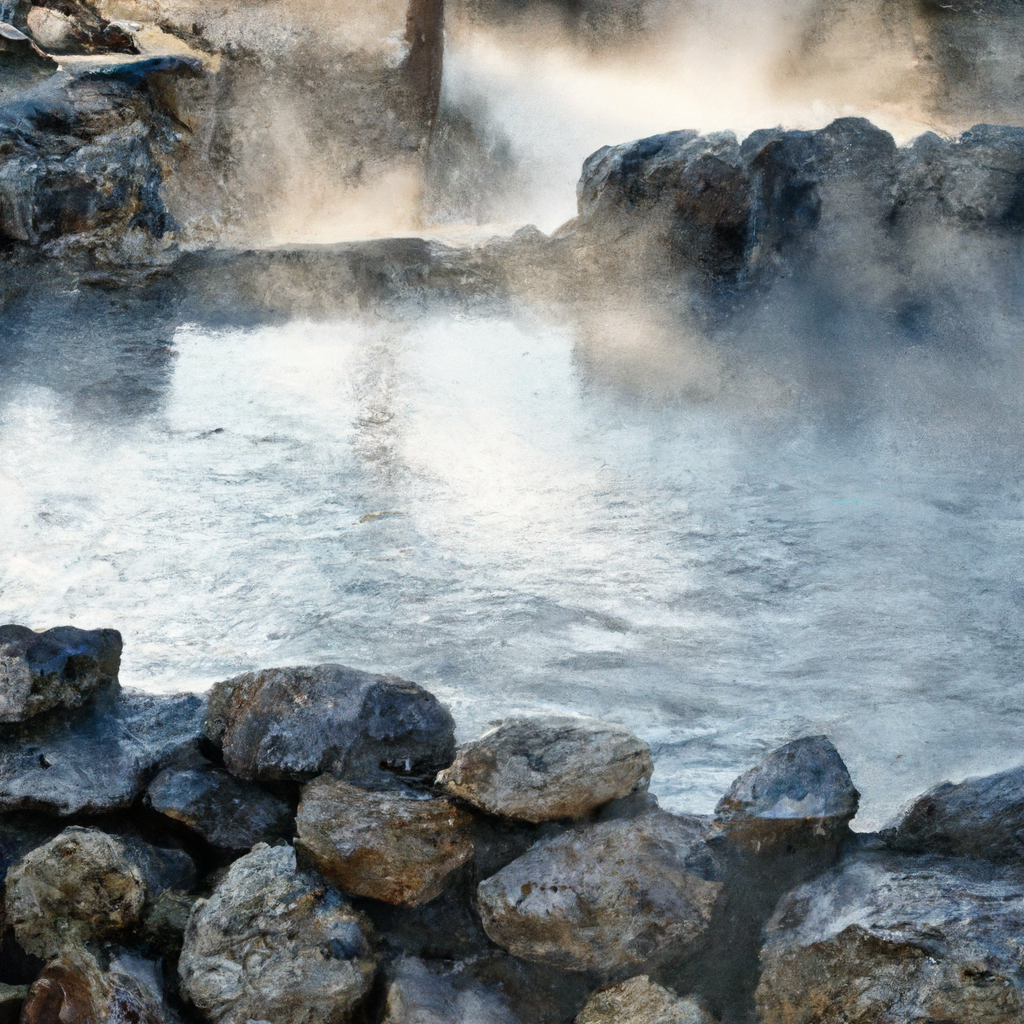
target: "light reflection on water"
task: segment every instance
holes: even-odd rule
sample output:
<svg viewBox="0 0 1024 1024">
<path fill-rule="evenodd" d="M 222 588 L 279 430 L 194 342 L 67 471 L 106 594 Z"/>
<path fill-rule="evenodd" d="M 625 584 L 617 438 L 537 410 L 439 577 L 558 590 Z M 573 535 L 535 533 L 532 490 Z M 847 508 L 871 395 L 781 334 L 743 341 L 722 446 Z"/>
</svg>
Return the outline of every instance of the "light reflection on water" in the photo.
<svg viewBox="0 0 1024 1024">
<path fill-rule="evenodd" d="M 417 679 L 451 704 L 464 738 L 513 710 L 568 709 L 627 722 L 652 744 L 657 764 L 653 789 L 669 808 L 708 811 L 731 780 L 771 746 L 803 733 L 827 732 L 845 756 L 865 797 L 859 827 L 878 826 L 901 801 L 930 784 L 1017 763 L 1022 710 L 1017 696 L 1022 628 L 1020 463 L 1010 451 L 995 465 L 938 442 L 913 416 L 891 420 L 840 445 L 797 408 L 754 413 L 723 403 L 647 402 L 599 385 L 583 371 L 569 330 L 520 321 L 439 315 L 418 324 L 349 321 L 215 332 L 178 326 L 166 370 L 134 404 L 119 374 L 48 341 L 26 345 L 6 361 L 0 412 L 1 617 L 34 625 L 117 626 L 126 636 L 122 681 L 154 689 L 200 688 L 249 667 L 333 660 Z"/>
</svg>

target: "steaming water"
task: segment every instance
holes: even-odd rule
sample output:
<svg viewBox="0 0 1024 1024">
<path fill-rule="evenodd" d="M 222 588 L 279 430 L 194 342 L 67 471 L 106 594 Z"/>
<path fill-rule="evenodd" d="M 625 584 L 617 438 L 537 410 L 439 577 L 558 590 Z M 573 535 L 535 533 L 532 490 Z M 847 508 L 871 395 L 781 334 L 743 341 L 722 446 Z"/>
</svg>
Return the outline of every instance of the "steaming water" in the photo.
<svg viewBox="0 0 1024 1024">
<path fill-rule="evenodd" d="M 653 789 L 669 808 L 708 811 L 731 779 L 774 745 L 800 734 L 827 733 L 842 750 L 864 795 L 859 827 L 877 826 L 904 798 L 941 779 L 996 769 L 1019 761 L 1021 636 L 1024 623 L 1020 449 L 946 437 L 948 426 L 922 420 L 907 406 L 860 429 L 834 430 L 800 401 L 768 411 L 734 402 L 661 401 L 602 383 L 579 359 L 572 331 L 529 320 L 476 319 L 440 313 L 418 325 L 351 321 L 216 332 L 179 324 L 168 350 L 108 338 L 105 346 L 57 324 L 28 330 L 0 350 L 0 608 L 8 621 L 119 627 L 126 637 L 122 681 L 151 689 L 199 688 L 250 667 L 332 660 L 417 679 L 451 704 L 464 738 L 510 712 L 550 709 L 599 715 L 626 723 L 651 743 L 657 763 Z M 908 380 L 928 373 L 926 359 L 907 371 Z"/>
</svg>

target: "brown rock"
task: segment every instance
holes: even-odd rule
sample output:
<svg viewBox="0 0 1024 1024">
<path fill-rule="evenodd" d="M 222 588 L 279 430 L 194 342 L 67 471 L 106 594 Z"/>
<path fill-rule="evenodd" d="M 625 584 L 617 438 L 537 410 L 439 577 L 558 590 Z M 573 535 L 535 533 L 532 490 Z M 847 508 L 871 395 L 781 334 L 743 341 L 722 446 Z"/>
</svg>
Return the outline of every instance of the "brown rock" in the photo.
<svg viewBox="0 0 1024 1024">
<path fill-rule="evenodd" d="M 492 814 L 536 822 L 565 818 L 581 818 L 603 804 L 645 787 L 653 770 L 648 746 L 620 726 L 592 719 L 560 716 L 511 719 L 460 749 L 453 765 L 438 775 L 437 782 L 452 794 Z"/>
<path fill-rule="evenodd" d="M 650 980 L 646 974 L 632 978 L 615 986 L 600 990 L 592 996 L 576 1019 L 574 1024 L 714 1024 L 714 1019 L 692 999 L 681 999 Z"/>
<path fill-rule="evenodd" d="M 299 846 L 308 852 L 319 870 L 345 893 L 374 898 L 388 903 L 415 906 L 432 900 L 443 891 L 452 872 L 473 857 L 469 815 L 446 799 L 425 798 L 407 791 L 373 791 L 359 788 L 325 775 L 304 787 L 296 821 Z"/>
</svg>

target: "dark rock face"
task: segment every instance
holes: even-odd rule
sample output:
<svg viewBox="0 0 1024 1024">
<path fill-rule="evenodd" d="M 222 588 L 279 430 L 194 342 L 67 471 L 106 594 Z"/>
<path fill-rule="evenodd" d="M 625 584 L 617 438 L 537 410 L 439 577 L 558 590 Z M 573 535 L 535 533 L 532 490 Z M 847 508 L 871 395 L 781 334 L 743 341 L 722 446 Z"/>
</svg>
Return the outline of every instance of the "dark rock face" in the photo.
<svg viewBox="0 0 1024 1024">
<path fill-rule="evenodd" d="M 756 996 L 759 1019 L 766 1024 L 833 1021 L 954 1020 L 965 1022 L 1018 1022 L 1024 1013 L 1018 939 L 1024 926 L 1024 884 L 1019 871 L 968 862 L 879 853 L 858 853 L 829 873 L 794 890 L 781 901 L 767 928 L 767 943 L 762 954 L 763 972 Z"/>
<path fill-rule="evenodd" d="M 432 773 L 450 764 L 455 754 L 453 717 L 436 698 L 416 684 L 390 676 L 377 676 L 333 664 L 314 667 L 284 668 L 250 673 L 216 684 L 211 693 L 204 735 L 221 751 L 228 771 L 241 778 L 256 780 L 294 779 L 303 781 L 326 772 L 348 779 L 370 778 L 384 770 L 416 775 Z"/>
<path fill-rule="evenodd" d="M 453 872 L 473 857 L 473 845 L 469 830 L 469 814 L 446 799 L 424 798 L 422 793 L 366 790 L 324 775 L 305 786 L 296 819 L 297 845 L 309 855 L 318 869 L 344 893 L 412 907 L 427 902 L 441 894 Z"/>
<path fill-rule="evenodd" d="M 256 842 L 269 842 L 286 834 L 291 823 L 292 811 L 289 805 L 256 785 L 239 781 L 226 772 L 210 767 L 205 768 L 167 769 L 155 778 L 147 790 L 146 801 L 153 810 L 187 826 L 215 848 L 231 851 L 248 851 Z"/>
<path fill-rule="evenodd" d="M 205 712 L 205 700 L 195 695 L 159 697 L 123 690 L 111 685 L 95 695 L 88 703 L 71 712 L 58 709 L 37 716 L 24 723 L 0 727 L 0 811 L 33 810 L 64 816 L 81 813 L 97 814 L 128 807 L 162 767 L 196 746 Z"/>
<path fill-rule="evenodd" d="M 315 876 L 296 871 L 295 851 L 289 846 L 270 847 L 259 843 L 252 852 L 234 863 L 209 900 L 198 900 L 189 920 L 178 968 L 184 994 L 210 1021 L 243 1024 L 250 1020 L 268 1020 L 280 1024 L 343 1023 L 370 988 L 377 962 L 371 948 L 368 924 L 339 894 Z"/>
<path fill-rule="evenodd" d="M 528 852 L 479 885 L 478 900 L 483 925 L 491 939 L 517 957 L 565 969 L 593 971 L 608 977 L 627 975 L 688 954 L 707 930 L 721 885 L 712 878 L 718 867 L 706 844 L 712 830 L 708 821 L 657 812 L 631 820 L 615 821 L 577 828 L 536 844 Z"/>
<path fill-rule="evenodd" d="M 9 625 L 0 627 L 0 722 L 19 722 L 57 706 L 72 708 L 79 706 L 89 694 L 99 687 L 117 680 L 122 646 L 121 635 L 115 629 L 83 630 L 72 627 L 58 627 L 39 634 L 24 626 Z"/>
<path fill-rule="evenodd" d="M 460 749 L 453 765 L 438 775 L 437 782 L 447 792 L 493 815 L 515 818 L 535 823 L 548 820 L 581 818 L 612 799 L 621 798 L 647 785 L 653 770 L 648 747 L 627 730 L 608 722 L 562 716 L 513 718 Z"/>
<path fill-rule="evenodd" d="M 930 790 L 914 801 L 894 825 L 884 831 L 885 841 L 895 849 L 923 853 L 937 853 L 957 856 L 982 857 L 997 861 L 1017 861 L 1024 852 L 1024 766 L 991 776 L 969 780 L 956 785 L 946 782 Z"/>
</svg>

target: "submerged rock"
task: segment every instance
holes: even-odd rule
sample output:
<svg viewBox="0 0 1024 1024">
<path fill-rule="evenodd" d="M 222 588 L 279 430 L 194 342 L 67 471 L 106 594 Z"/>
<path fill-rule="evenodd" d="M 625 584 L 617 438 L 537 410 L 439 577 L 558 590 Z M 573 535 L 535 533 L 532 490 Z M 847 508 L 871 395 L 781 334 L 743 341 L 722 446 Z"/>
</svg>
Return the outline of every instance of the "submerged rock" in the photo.
<svg viewBox="0 0 1024 1024">
<path fill-rule="evenodd" d="M 146 897 L 146 887 L 142 872 L 118 839 L 96 829 L 70 827 L 50 842 L 34 850 L 8 871 L 5 898 L 6 917 L 22 947 L 31 954 L 45 958 L 57 955 L 63 948 L 120 933 L 138 920 Z"/>
<path fill-rule="evenodd" d="M 369 897 L 389 903 L 412 906 L 431 901 L 443 891 L 452 872 L 472 858 L 474 850 L 469 828 L 469 815 L 446 799 L 424 798 L 421 794 L 391 790 L 375 791 L 356 787 L 324 775 L 304 787 L 296 821 L 297 845 L 310 855 L 317 868 L 346 894 Z"/>
<path fill-rule="evenodd" d="M 658 812 L 633 819 L 580 827 L 543 841 L 478 886 L 478 902 L 483 925 L 491 939 L 515 956 L 565 969 L 594 971 L 609 976 L 640 972 L 667 959 L 692 953 L 708 926 L 721 885 L 713 879 L 717 864 L 705 843 L 713 830 L 706 820 Z"/>
<path fill-rule="evenodd" d="M 946 782 L 930 790 L 917 799 L 883 835 L 889 846 L 901 850 L 1018 861 L 1024 853 L 1024 765 L 995 775 L 968 780 L 956 785 Z"/>
<path fill-rule="evenodd" d="M 0 722 L 18 722 L 55 707 L 79 707 L 91 692 L 117 679 L 122 648 L 121 634 L 113 629 L 83 630 L 68 626 L 54 628 L 40 633 L 23 626 L 0 626 Z"/>
<path fill-rule="evenodd" d="M 292 810 L 288 804 L 254 784 L 239 781 L 225 771 L 210 768 L 166 769 L 151 783 L 146 795 L 146 801 L 153 810 L 185 825 L 213 846 L 227 851 L 247 851 L 258 842 L 269 842 L 286 834 L 291 824 Z"/>
<path fill-rule="evenodd" d="M 448 710 L 431 694 L 414 683 L 391 676 L 374 675 L 336 665 L 284 668 L 250 673 L 216 684 L 211 692 L 204 734 L 222 752 L 226 768 L 237 777 L 253 780 L 297 779 L 303 781 L 326 772 L 348 779 L 369 778 L 384 770 L 409 774 L 432 773 L 449 764 L 454 756 L 454 722 Z"/>
<path fill-rule="evenodd" d="M 451 965 L 435 964 L 412 958 L 402 958 L 390 968 L 383 1024 L 521 1024 L 520 1019 L 512 1012 L 506 1000 L 496 988 L 487 988 L 465 971 Z"/>
<path fill-rule="evenodd" d="M 205 710 L 205 700 L 195 695 L 157 696 L 122 690 L 113 685 L 97 693 L 87 704 L 74 711 L 56 709 L 19 724 L 0 727 L 0 811 L 33 810 L 64 816 L 82 813 L 96 814 L 127 808 L 143 791 L 152 777 L 163 767 L 197 745 Z"/>
<path fill-rule="evenodd" d="M 189 921 L 178 966 L 183 994 L 211 1021 L 235 1024 L 266 1020 L 278 1024 L 341 1024 L 370 989 L 377 962 L 371 947 L 367 923 L 338 893 L 313 875 L 297 872 L 295 852 L 290 846 L 270 847 L 259 843 L 252 852 L 235 862 L 209 899 L 197 901 Z"/>
<path fill-rule="evenodd" d="M 576 1019 L 574 1024 L 713 1024 L 714 1020 L 693 999 L 681 999 L 654 982 L 647 975 L 640 975 L 614 986 L 600 990 L 592 996 Z"/>
<path fill-rule="evenodd" d="M 1024 879 L 1019 872 L 980 863 L 894 854 L 861 852 L 826 874 L 784 896 L 767 927 L 767 941 L 762 956 L 763 970 L 756 996 L 759 1020 L 766 1024 L 906 1020 L 958 1021 L 967 1024 L 1019 1021 L 1024 1015 L 1020 937 L 1024 923 Z"/>
<path fill-rule="evenodd" d="M 515 818 L 535 823 L 547 820 L 584 817 L 598 807 L 646 786 L 653 769 L 648 746 L 623 727 L 593 719 L 558 716 L 512 718 L 460 749 L 453 765 L 438 775 L 437 781 L 447 792 L 491 814 Z"/>
</svg>

